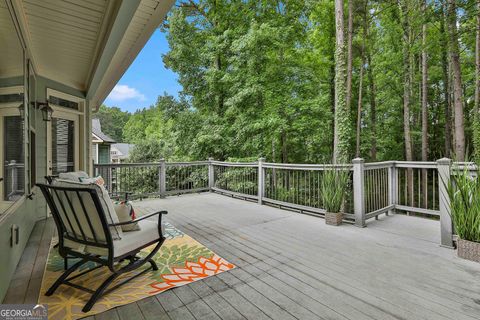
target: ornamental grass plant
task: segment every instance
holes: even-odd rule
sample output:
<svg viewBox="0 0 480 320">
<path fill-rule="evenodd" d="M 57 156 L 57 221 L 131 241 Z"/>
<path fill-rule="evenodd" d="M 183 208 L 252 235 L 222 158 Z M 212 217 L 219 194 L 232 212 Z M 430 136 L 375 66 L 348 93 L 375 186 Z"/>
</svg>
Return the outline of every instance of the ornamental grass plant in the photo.
<svg viewBox="0 0 480 320">
<path fill-rule="evenodd" d="M 334 213 L 338 213 L 342 211 L 344 203 L 347 193 L 348 187 L 350 180 L 350 174 L 349 170 L 344 169 L 340 168 L 335 168 L 333 169 L 329 169 L 324 171 L 323 176 L 321 182 L 321 196 L 323 207 L 327 212 Z"/>
<path fill-rule="evenodd" d="M 453 168 L 450 180 L 446 185 L 446 187 L 450 201 L 450 213 L 455 230 L 456 233 L 460 239 L 480 243 L 480 178 L 477 173 L 470 172 L 468 164 L 462 169 Z"/>
</svg>

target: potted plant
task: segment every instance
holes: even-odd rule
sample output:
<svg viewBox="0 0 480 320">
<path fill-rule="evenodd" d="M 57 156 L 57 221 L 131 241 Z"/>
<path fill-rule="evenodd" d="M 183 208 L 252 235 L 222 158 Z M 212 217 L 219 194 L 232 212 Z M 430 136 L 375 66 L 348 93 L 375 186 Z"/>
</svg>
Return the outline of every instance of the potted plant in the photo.
<svg viewBox="0 0 480 320">
<path fill-rule="evenodd" d="M 323 207 L 326 211 L 325 216 L 325 224 L 339 226 L 342 222 L 343 218 L 343 211 L 344 203 L 350 178 L 349 170 L 334 168 L 325 170 L 321 182 L 321 196 Z"/>
<path fill-rule="evenodd" d="M 480 177 L 477 175 L 472 175 L 467 166 L 462 170 L 454 170 L 450 180 L 446 186 L 450 202 L 450 213 L 455 231 L 458 237 L 457 242 L 457 253 L 459 257 L 473 261 L 480 262 Z"/>
</svg>

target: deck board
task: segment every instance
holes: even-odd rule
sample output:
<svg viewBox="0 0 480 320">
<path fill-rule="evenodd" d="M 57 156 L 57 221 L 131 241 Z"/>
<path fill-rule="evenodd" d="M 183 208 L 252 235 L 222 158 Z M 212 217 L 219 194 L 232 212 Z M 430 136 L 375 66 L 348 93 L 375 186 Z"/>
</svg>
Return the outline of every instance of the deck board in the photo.
<svg viewBox="0 0 480 320">
<path fill-rule="evenodd" d="M 135 202 L 135 206 L 145 210 L 166 209 L 170 212 L 165 218 L 175 226 L 237 266 L 234 270 L 177 288 L 143 300 L 113 309 L 91 318 L 100 319 L 305 319 L 387 319 L 393 320 L 414 319 L 480 319 L 480 265 L 457 258 L 454 251 L 439 246 L 439 226 L 437 221 L 399 215 L 395 215 L 373 220 L 363 229 L 348 225 L 337 227 L 325 226 L 323 219 L 209 193 Z M 53 221 L 39 221 L 33 231 L 4 302 L 29 303 L 36 301 L 49 244 L 54 231 Z"/>
</svg>

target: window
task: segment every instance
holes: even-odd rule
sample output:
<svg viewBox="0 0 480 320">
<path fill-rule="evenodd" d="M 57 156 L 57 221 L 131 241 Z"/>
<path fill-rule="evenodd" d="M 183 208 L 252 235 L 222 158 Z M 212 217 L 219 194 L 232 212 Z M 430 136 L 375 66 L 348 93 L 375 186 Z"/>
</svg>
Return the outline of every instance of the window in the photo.
<svg viewBox="0 0 480 320">
<path fill-rule="evenodd" d="M 0 95 L 0 103 L 4 103 L 19 102 L 23 102 L 24 100 L 24 94 L 22 93 L 14 93 L 10 94 L 4 94 Z"/>
<path fill-rule="evenodd" d="M 79 110 L 79 103 L 77 102 L 72 101 L 64 99 L 54 96 L 50 95 L 49 98 L 49 102 L 54 105 L 60 106 L 66 108 L 75 110 Z"/>
<path fill-rule="evenodd" d="M 21 197 L 24 193 L 25 187 L 25 174 L 24 151 L 23 127 L 24 123 L 20 116 L 4 116 L 4 133 L 4 148 L 3 153 L 4 157 L 3 180 L 4 185 L 3 200 L 8 201 L 15 201 Z"/>
<path fill-rule="evenodd" d="M 62 172 L 70 172 L 75 170 L 75 153 L 74 145 L 75 147 L 74 138 L 74 121 L 58 118 L 53 118 L 51 123 L 52 133 L 52 174 L 57 175 Z"/>
<path fill-rule="evenodd" d="M 98 163 L 101 164 L 106 164 L 110 163 L 110 146 L 108 145 L 99 145 L 98 152 L 99 152 L 98 157 Z"/>
</svg>

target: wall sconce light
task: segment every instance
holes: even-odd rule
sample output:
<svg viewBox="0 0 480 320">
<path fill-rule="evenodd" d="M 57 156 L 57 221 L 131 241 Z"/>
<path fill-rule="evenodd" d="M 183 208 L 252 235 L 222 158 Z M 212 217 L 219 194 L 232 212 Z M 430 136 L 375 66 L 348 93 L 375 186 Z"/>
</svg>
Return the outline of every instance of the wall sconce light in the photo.
<svg viewBox="0 0 480 320">
<path fill-rule="evenodd" d="M 45 102 L 36 102 L 36 106 L 41 110 L 42 114 L 43 121 L 51 121 L 53 112 L 53 110 L 49 105 L 48 100 Z M 35 102 L 32 102 L 32 105 L 35 105 Z"/>
</svg>

